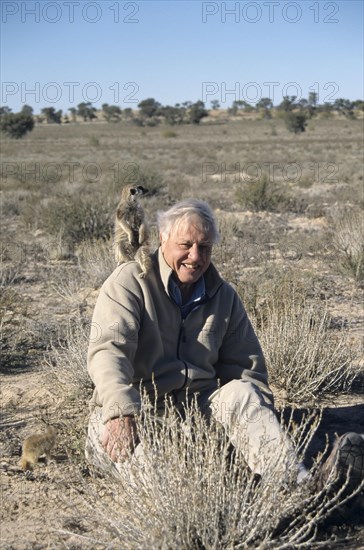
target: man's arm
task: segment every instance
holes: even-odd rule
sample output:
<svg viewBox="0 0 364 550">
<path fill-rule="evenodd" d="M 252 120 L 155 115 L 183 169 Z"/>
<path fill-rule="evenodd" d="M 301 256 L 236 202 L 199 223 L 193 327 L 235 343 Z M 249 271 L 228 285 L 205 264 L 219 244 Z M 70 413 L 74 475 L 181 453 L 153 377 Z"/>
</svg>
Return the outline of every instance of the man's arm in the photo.
<svg viewBox="0 0 364 550">
<path fill-rule="evenodd" d="M 134 273 L 139 274 L 138 266 L 132 264 L 125 264 L 105 282 L 100 292 L 94 311 L 88 355 L 88 372 L 95 385 L 95 403 L 102 408 L 102 418 L 104 423 L 113 418 L 135 414 L 139 411 L 140 397 L 139 392 L 133 387 L 134 371 L 134 359 L 138 343 L 138 334 L 143 313 L 143 299 L 139 282 L 134 279 Z"/>
</svg>

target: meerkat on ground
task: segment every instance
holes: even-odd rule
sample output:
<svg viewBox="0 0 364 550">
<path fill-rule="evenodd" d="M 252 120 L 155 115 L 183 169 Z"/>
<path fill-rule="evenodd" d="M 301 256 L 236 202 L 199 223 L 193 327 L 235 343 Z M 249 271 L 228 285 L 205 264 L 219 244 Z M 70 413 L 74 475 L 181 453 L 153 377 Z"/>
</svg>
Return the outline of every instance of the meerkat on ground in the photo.
<svg viewBox="0 0 364 550">
<path fill-rule="evenodd" d="M 50 425 L 45 432 L 41 434 L 40 433 L 32 434 L 24 440 L 22 448 L 22 456 L 19 464 L 24 471 L 31 470 L 37 463 L 40 456 L 45 455 L 48 461 L 51 457 L 50 452 L 56 444 L 57 430 Z"/>
<path fill-rule="evenodd" d="M 148 227 L 145 221 L 144 211 L 138 201 L 138 195 L 143 196 L 149 191 L 140 185 L 127 185 L 122 189 L 121 196 L 116 212 L 114 236 L 114 245 L 115 259 L 119 264 L 128 261 L 135 260 L 141 265 L 142 271 L 139 277 L 144 277 L 148 272 L 151 267 L 151 263 L 149 237 L 149 232 Z"/>
</svg>

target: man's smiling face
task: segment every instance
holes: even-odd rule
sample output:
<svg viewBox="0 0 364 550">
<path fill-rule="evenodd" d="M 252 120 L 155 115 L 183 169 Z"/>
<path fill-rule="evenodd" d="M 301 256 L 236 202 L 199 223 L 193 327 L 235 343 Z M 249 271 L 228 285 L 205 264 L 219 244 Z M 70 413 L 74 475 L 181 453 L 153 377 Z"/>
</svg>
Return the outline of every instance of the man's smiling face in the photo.
<svg viewBox="0 0 364 550">
<path fill-rule="evenodd" d="M 181 224 L 176 232 L 172 232 L 166 240 L 161 237 L 161 246 L 163 255 L 167 264 L 171 267 L 178 282 L 184 286 L 189 286 L 195 283 L 205 272 L 209 266 L 211 261 L 212 244 L 212 235 L 204 231 L 201 227 L 198 218 L 187 221 Z"/>
</svg>

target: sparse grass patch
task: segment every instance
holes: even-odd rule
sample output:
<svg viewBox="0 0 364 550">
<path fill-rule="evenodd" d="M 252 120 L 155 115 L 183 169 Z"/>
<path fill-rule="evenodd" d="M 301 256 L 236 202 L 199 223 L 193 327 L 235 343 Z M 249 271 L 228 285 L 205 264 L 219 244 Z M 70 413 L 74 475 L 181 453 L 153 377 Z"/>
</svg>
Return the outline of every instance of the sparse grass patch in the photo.
<svg viewBox="0 0 364 550">
<path fill-rule="evenodd" d="M 314 129 L 292 140 L 280 119 L 269 121 L 229 120 L 226 125 L 173 126 L 179 138 L 164 138 L 161 126 L 141 129 L 130 124 L 88 124 L 36 125 L 30 137 L 21 141 L 3 140 L 2 208 L 5 248 L 0 284 L 0 304 L 2 340 L 3 409 L 11 428 L 4 429 L 1 452 L 10 442 L 15 452 L 2 454 L 1 471 L 11 483 L 4 484 L 4 525 L 12 523 L 16 506 L 17 530 L 4 529 L 3 545 L 16 548 L 20 539 L 31 548 L 42 543 L 46 531 L 52 544 L 65 548 L 181 548 L 186 550 L 316 548 L 315 527 L 323 513 L 319 499 L 303 491 L 290 494 L 277 488 L 275 473 L 269 491 L 256 486 L 244 466 L 235 481 L 232 472 L 243 461 L 231 458 L 221 431 L 217 426 L 218 441 L 206 441 L 214 436 L 207 424 L 189 436 L 183 432 L 179 421 L 173 426 L 178 434 L 169 436 L 174 416 L 155 434 L 167 436 L 161 440 L 140 428 L 148 453 L 151 482 L 132 485 L 126 471 L 125 482 L 115 482 L 108 477 L 90 477 L 83 458 L 90 392 L 89 380 L 85 372 L 89 325 L 97 289 L 115 266 L 110 241 L 92 228 L 78 233 L 76 243 L 62 227 L 79 229 L 79 221 L 68 221 L 68 214 L 76 218 L 70 203 L 58 219 L 57 197 L 66 195 L 68 203 L 76 202 L 84 222 L 81 197 L 94 206 L 97 220 L 106 203 L 110 234 L 121 185 L 130 180 L 147 186 L 152 192 L 142 203 L 151 224 L 157 210 L 165 209 L 181 198 L 195 197 L 207 200 L 221 217 L 222 243 L 214 249 L 214 261 L 220 273 L 236 286 L 260 335 L 265 331 L 270 357 L 280 367 L 299 368 L 296 385 L 311 387 L 304 371 L 306 360 L 320 372 L 326 356 L 317 353 L 318 342 L 337 358 L 344 333 L 357 344 L 362 332 L 362 292 L 347 275 L 355 273 L 334 243 L 326 224 L 312 218 L 326 215 L 335 204 L 348 204 L 344 217 L 364 205 L 362 197 L 362 121 L 321 120 L 317 116 Z M 5 462 L 15 465 L 23 424 L 39 409 L 52 410 L 63 431 L 56 452 L 60 462 L 36 470 L 33 483 L 3 466 Z M 284 201 L 274 205 L 275 211 L 246 212 L 234 195 L 238 184 L 244 191 L 249 163 L 270 174 L 275 162 L 274 190 L 310 203 L 304 217 L 293 216 L 301 208 Z M 363 431 L 360 405 L 355 391 L 362 392 L 362 381 L 358 378 L 351 394 L 332 399 L 331 427 L 324 413 L 320 433 L 330 436 L 344 428 Z M 344 526 L 335 532 L 338 540 L 328 542 L 329 532 L 323 534 L 327 545 L 358 547 L 357 538 Z M 68 496 L 77 498 L 77 508 L 70 507 L 62 527 L 62 504 L 52 508 L 49 503 Z M 43 214 L 52 203 L 53 234 L 43 226 Z M 294 509 L 299 511 L 278 534 L 275 525 Z M 217 173 L 204 181 L 201 170 L 206 162 Z M 302 177 L 287 181 L 296 162 L 302 169 Z M 223 175 L 240 162 L 240 185 L 232 174 Z M 295 262 L 289 254 L 291 242 L 303 254 Z M 323 304 L 325 296 L 335 317 L 331 322 Z M 315 361 L 307 354 L 309 345 L 317 351 Z M 311 408 L 311 393 L 304 399 L 306 408 Z M 57 517 L 63 530 L 57 540 Z M 314 405 L 322 405 L 319 390 Z M 157 233 L 153 224 L 153 241 L 157 244 Z M 322 307 L 321 318 L 312 312 Z M 283 392 L 277 392 L 278 402 L 282 402 Z M 276 324 L 268 324 L 271 312 Z M 346 331 L 336 330 L 342 321 Z M 7 410 L 6 395 L 12 404 Z M 332 162 L 338 170 L 332 175 Z M 290 306 L 291 293 L 296 303 Z M 100 170 L 91 170 L 94 162 Z M 142 179 L 137 181 L 139 166 Z"/>
<path fill-rule="evenodd" d="M 19 318 L 26 316 L 27 312 L 27 305 L 24 301 L 19 293 L 8 285 L 1 285 L 0 290 L 0 313 L 1 317 L 0 326 L 2 332 L 5 330 L 17 332 L 19 325 Z"/>
<path fill-rule="evenodd" d="M 298 187 L 304 189 L 308 189 L 312 187 L 314 182 L 313 179 L 306 177 L 304 178 L 300 178 L 300 179 L 298 183 Z"/>
<path fill-rule="evenodd" d="M 8 195 L 2 198 L 1 207 L 1 211 L 6 213 L 7 216 L 18 216 L 20 213 L 20 209 L 19 200 L 21 200 L 25 197 L 22 196 L 20 191 L 15 191 L 10 194 L 9 191 Z"/>
<path fill-rule="evenodd" d="M 260 328 L 263 321 L 266 320 L 273 308 L 283 316 L 287 304 L 292 301 L 298 306 L 302 306 L 306 301 L 309 296 L 313 297 L 313 280 L 293 269 L 283 269 L 278 268 L 273 265 L 267 264 L 265 269 L 257 269 L 250 271 L 248 275 L 238 282 L 237 290 L 249 315 L 254 318 L 254 322 L 256 327 Z"/>
<path fill-rule="evenodd" d="M 82 275 L 81 269 L 77 266 L 73 266 L 73 269 L 68 268 L 66 271 L 63 266 L 54 271 L 50 284 L 52 291 L 58 295 L 73 308 L 78 305 L 78 295 L 81 289 L 85 285 L 85 281 Z"/>
<path fill-rule="evenodd" d="M 186 176 L 178 174 L 179 175 L 169 177 L 168 190 L 168 195 L 176 201 L 181 200 L 186 196 L 190 196 L 190 192 L 191 186 L 190 179 Z M 162 204 L 160 208 L 163 208 Z"/>
<path fill-rule="evenodd" d="M 42 207 L 40 195 L 38 192 L 32 191 L 26 199 L 22 204 L 20 208 L 20 217 L 22 222 L 26 229 L 30 229 L 33 230 L 39 228 L 40 219 L 40 215 Z"/>
</svg>

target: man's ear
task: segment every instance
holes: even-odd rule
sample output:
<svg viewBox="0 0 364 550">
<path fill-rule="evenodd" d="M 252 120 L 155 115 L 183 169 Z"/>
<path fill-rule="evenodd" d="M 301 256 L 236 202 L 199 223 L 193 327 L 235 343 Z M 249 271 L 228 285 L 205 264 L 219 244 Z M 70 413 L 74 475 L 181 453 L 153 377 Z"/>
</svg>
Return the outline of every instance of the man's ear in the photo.
<svg viewBox="0 0 364 550">
<path fill-rule="evenodd" d="M 167 239 L 161 234 L 163 233 L 161 233 L 159 234 L 160 244 L 161 248 L 162 246 L 162 252 L 164 247 L 164 246 Z"/>
</svg>

